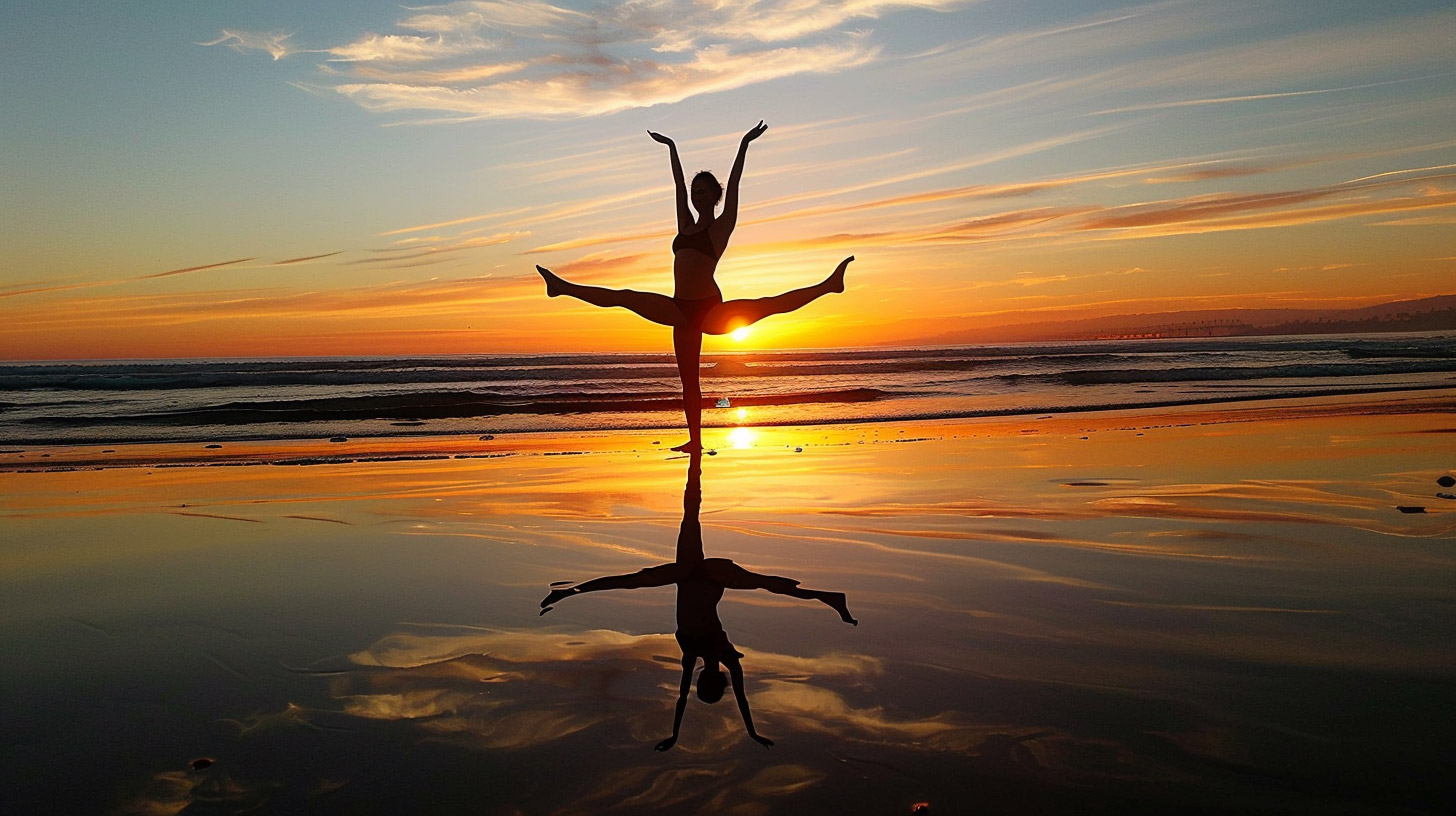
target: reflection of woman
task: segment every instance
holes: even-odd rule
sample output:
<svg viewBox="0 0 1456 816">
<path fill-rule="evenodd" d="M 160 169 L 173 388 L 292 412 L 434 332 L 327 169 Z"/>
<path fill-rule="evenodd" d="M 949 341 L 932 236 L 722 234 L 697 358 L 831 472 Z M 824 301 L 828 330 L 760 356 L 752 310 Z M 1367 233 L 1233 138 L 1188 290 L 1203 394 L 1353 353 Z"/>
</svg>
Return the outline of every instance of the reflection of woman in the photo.
<svg viewBox="0 0 1456 816">
<path fill-rule="evenodd" d="M 818 284 L 769 297 L 725 302 L 713 276 L 737 222 L 739 186 L 748 145 L 768 129 L 762 122 L 744 134 L 729 178 L 722 214 L 715 216 L 715 207 L 724 194 L 723 186 L 706 170 L 695 175 L 688 192 L 675 142 L 664 135 L 648 132 L 653 139 L 668 146 L 676 193 L 677 235 L 672 244 L 674 256 L 674 295 L 670 297 L 656 293 L 588 286 L 570 282 L 539 266 L 537 270 L 545 280 L 548 296 L 568 295 L 597 306 L 626 308 L 650 321 L 673 328 L 674 346 L 683 387 L 685 415 L 690 439 L 673 450 L 701 451 L 701 391 L 699 377 L 701 334 L 725 334 L 771 315 L 791 312 L 828 293 L 844 291 L 844 273 L 853 256 L 844 259 L 830 276 Z M 699 214 L 695 220 L 688 201 Z"/>
<path fill-rule="evenodd" d="M 697 694 L 703 702 L 714 703 L 720 700 L 728 681 L 720 667 L 726 666 L 746 729 L 751 738 L 767 747 L 774 743 L 756 732 L 746 696 L 740 653 L 729 640 L 716 611 L 725 589 L 761 589 L 796 598 L 818 600 L 836 610 L 844 621 L 858 625 L 849 612 L 844 593 L 804 589 L 795 580 L 752 572 L 725 558 L 704 558 L 699 513 L 701 502 L 701 458 L 693 455 L 684 496 L 684 514 L 677 542 L 676 561 L 629 574 L 601 577 L 571 587 L 555 589 L 541 602 L 542 614 L 564 598 L 586 592 L 677 585 L 676 638 L 682 652 L 682 677 L 671 736 L 657 743 L 656 750 L 666 751 L 676 743 L 692 682 L 692 673 L 698 659 L 704 664 L 697 681 Z"/>
</svg>

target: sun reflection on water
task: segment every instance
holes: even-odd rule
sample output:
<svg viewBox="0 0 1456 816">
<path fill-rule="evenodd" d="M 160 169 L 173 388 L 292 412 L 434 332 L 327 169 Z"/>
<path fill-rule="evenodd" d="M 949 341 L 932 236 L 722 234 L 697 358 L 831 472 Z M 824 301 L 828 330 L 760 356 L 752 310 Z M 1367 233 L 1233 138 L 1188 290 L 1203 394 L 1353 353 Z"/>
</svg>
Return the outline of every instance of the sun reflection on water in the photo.
<svg viewBox="0 0 1456 816">
<path fill-rule="evenodd" d="M 730 444 L 733 448 L 740 449 L 751 448 L 756 434 L 754 429 L 747 427 L 738 427 L 730 430 L 727 437 Z"/>
</svg>

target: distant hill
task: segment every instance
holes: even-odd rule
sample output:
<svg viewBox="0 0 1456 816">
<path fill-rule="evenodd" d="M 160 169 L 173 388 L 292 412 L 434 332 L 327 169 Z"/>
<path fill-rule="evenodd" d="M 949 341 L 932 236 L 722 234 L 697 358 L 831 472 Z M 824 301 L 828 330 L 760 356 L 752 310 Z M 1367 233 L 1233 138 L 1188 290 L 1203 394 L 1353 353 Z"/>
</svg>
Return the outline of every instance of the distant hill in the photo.
<svg viewBox="0 0 1456 816">
<path fill-rule="evenodd" d="M 1089 318 L 987 326 L 944 333 L 914 342 L 929 345 L 1034 341 L 1321 334 L 1421 331 L 1456 331 L 1456 293 L 1349 309 L 1224 309 L 1131 314 Z"/>
</svg>

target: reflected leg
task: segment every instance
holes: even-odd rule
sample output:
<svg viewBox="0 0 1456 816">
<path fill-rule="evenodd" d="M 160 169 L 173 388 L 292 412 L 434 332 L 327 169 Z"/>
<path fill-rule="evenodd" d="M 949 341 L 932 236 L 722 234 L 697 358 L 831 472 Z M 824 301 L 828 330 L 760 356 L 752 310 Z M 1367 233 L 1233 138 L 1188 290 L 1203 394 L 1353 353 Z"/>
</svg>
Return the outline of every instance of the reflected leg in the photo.
<svg viewBox="0 0 1456 816">
<path fill-rule="evenodd" d="M 844 278 L 848 264 L 855 259 L 853 255 L 842 261 L 832 274 L 818 284 L 770 297 L 728 301 L 712 309 L 704 319 L 703 332 L 716 335 L 728 333 L 744 326 L 750 325 L 767 316 L 792 312 L 827 294 L 844 292 Z"/>
<path fill-rule="evenodd" d="M 685 570 L 675 563 L 669 563 L 643 569 L 634 573 L 599 577 L 574 586 L 553 589 L 540 604 L 543 616 L 550 609 L 552 605 L 567 597 L 589 592 L 619 589 L 630 589 L 665 586 L 675 583 L 683 577 Z"/>
<path fill-rule="evenodd" d="M 845 622 L 855 625 L 859 622 L 851 615 L 847 607 L 847 601 L 845 593 L 806 589 L 799 586 L 799 581 L 782 577 L 765 575 L 747 570 L 729 559 L 714 558 L 704 561 L 704 569 L 709 578 L 729 589 L 762 589 L 778 594 L 803 599 L 816 600 L 833 608 Z"/>
<path fill-rule="evenodd" d="M 701 467 L 702 453 L 694 452 L 690 456 L 687 481 L 685 485 L 683 505 L 683 517 L 676 545 L 675 563 L 690 566 L 704 560 L 700 514 L 702 496 L 701 485 Z"/>
<path fill-rule="evenodd" d="M 579 284 L 571 282 L 538 265 L 536 269 L 545 281 L 549 298 L 566 295 L 600 307 L 618 307 L 625 308 L 652 322 L 669 326 L 676 326 L 684 322 L 684 315 L 672 298 L 656 293 L 624 289 L 614 289 Z"/>
</svg>

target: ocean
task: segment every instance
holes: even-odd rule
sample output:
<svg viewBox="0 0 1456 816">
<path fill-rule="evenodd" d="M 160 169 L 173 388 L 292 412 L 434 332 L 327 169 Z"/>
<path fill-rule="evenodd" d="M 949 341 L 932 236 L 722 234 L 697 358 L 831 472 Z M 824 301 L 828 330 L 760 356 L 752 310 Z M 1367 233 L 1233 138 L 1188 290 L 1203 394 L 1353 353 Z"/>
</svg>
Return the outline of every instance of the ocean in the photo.
<svg viewBox="0 0 1456 816">
<path fill-rule="evenodd" d="M 678 373 L 670 353 L 146 360 L 0 364 L 0 443 L 7 446 L 249 440 L 682 428 Z M 1421 334 L 1099 341 L 946 347 L 755 351 L 704 355 L 704 427 L 835 424 L 853 422 L 1045 414 L 1456 387 L 1456 334 Z"/>
</svg>

